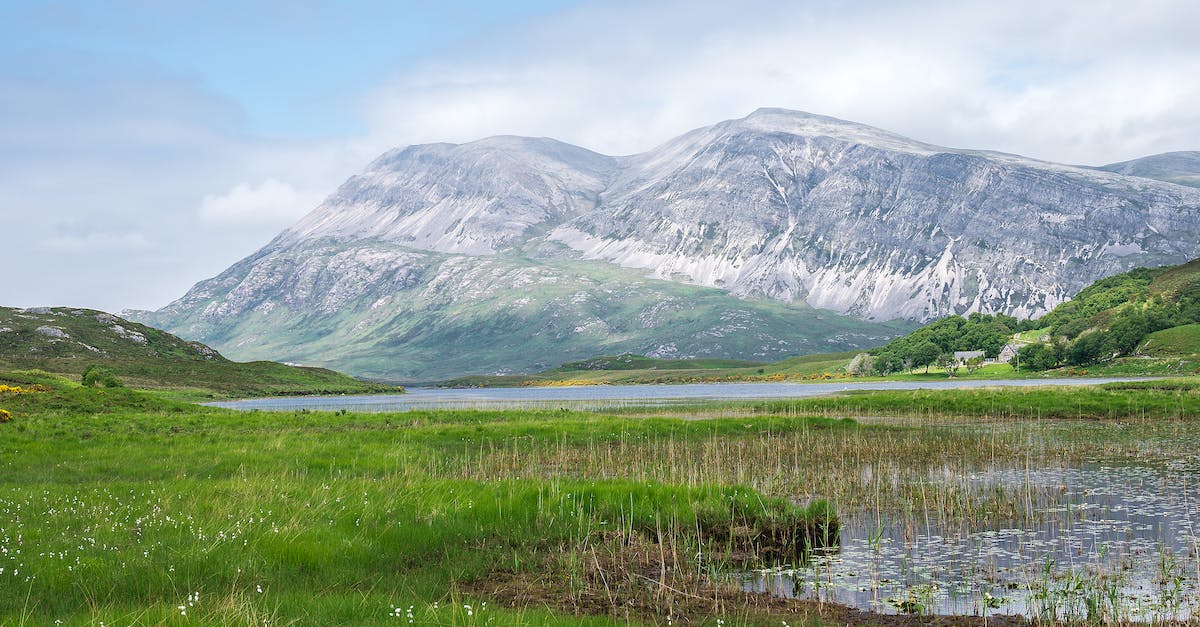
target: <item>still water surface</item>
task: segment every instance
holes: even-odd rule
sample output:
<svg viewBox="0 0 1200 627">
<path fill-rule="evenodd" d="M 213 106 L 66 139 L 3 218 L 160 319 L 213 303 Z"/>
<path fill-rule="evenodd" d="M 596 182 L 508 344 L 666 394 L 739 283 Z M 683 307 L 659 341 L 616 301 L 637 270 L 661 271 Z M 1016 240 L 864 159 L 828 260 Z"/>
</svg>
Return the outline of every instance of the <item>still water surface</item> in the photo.
<svg viewBox="0 0 1200 627">
<path fill-rule="evenodd" d="M 1034 495 L 1029 519 L 975 529 L 928 519 L 914 524 L 894 524 L 873 515 L 852 515 L 844 521 L 840 548 L 816 556 L 808 564 L 753 572 L 745 575 L 744 588 L 783 596 L 819 599 L 884 613 L 913 612 L 965 615 L 1014 614 L 1035 617 L 1094 621 L 1104 615 L 1149 622 L 1184 620 L 1197 615 L 1200 535 L 1200 458 L 1155 465 L 1089 463 L 1079 468 L 988 470 L 945 480 L 965 483 L 983 491 L 999 487 Z"/>
<path fill-rule="evenodd" d="M 597 409 L 626 406 L 692 403 L 711 401 L 798 398 L 828 395 L 851 390 L 899 390 L 973 388 L 1004 386 L 1086 385 L 1135 380 L 1126 378 L 1062 378 L 1027 380 L 953 380 L 920 382 L 756 383 L 722 383 L 659 385 L 609 385 L 587 386 L 452 389 L 434 388 L 411 388 L 406 394 L 394 395 L 264 398 L 207 403 L 211 405 L 233 409 L 290 411 L 301 409 L 331 411 L 342 409 L 367 412 L 404 411 L 417 409 L 520 408 L 570 407 L 576 409 Z"/>
</svg>

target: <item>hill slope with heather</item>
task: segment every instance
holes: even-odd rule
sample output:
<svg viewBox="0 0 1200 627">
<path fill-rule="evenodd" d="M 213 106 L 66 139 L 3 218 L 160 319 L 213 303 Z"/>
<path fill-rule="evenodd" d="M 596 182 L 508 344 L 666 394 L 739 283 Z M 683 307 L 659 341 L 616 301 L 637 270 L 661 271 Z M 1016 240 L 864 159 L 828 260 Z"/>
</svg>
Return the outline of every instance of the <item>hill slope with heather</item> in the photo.
<svg viewBox="0 0 1200 627">
<path fill-rule="evenodd" d="M 63 307 L 21 309 L 0 307 L 0 370 L 40 370 L 78 378 L 91 367 L 105 368 L 123 384 L 136 387 L 201 390 L 224 396 L 245 396 L 396 391 L 393 387 L 360 381 L 337 372 L 319 368 L 303 368 L 267 361 L 246 363 L 232 362 L 205 344 L 185 341 L 169 333 L 96 310 Z"/>
</svg>

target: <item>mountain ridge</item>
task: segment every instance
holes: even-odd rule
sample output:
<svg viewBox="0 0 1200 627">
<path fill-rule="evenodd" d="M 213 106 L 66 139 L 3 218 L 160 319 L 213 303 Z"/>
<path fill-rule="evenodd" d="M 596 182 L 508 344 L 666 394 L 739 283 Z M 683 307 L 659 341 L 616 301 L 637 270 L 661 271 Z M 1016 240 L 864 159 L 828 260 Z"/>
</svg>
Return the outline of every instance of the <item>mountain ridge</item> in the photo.
<svg viewBox="0 0 1200 627">
<path fill-rule="evenodd" d="M 302 362 L 315 357 L 297 348 L 319 328 L 372 355 L 404 355 L 406 377 L 438 359 L 431 344 L 417 357 L 380 339 L 406 316 L 445 331 L 459 323 L 444 317 L 460 298 L 472 303 L 475 329 L 528 315 L 527 326 L 556 314 L 574 318 L 571 329 L 627 328 L 633 317 L 618 304 L 588 309 L 571 305 L 573 298 L 600 302 L 636 283 L 648 310 L 650 298 L 685 299 L 674 285 L 687 284 L 728 294 L 732 301 L 705 295 L 715 318 L 690 328 L 700 335 L 725 326 L 720 317 L 745 313 L 781 321 L 769 300 L 791 308 L 800 327 L 819 316 L 863 337 L 884 337 L 889 332 L 864 332 L 857 321 L 921 321 L 976 311 L 1030 317 L 1048 311 L 1094 280 L 1140 265 L 1175 263 L 1200 255 L 1200 190 L 1167 182 L 991 152 L 942 148 L 851 121 L 779 109 L 760 109 L 745 117 L 693 130 L 641 154 L 611 157 L 551 139 L 499 136 L 462 144 L 426 144 L 390 150 L 257 252 L 158 312 L 137 315 L 244 357 L 281 356 Z M 757 347 L 725 348 L 693 342 L 673 352 L 648 328 L 632 336 L 613 333 L 611 344 L 558 337 L 567 352 L 550 361 L 632 351 L 664 357 L 776 358 L 814 349 L 814 335 L 773 322 Z M 546 367 L 552 348 L 543 356 L 500 354 L 473 364 L 456 356 L 449 360 L 482 371 Z M 386 377 L 382 364 L 363 371 L 348 354 L 326 363 L 348 371 Z M 856 339 L 821 350 L 863 348 Z M 541 289 L 542 281 L 578 287 Z M 479 332 L 490 348 L 501 340 Z"/>
</svg>

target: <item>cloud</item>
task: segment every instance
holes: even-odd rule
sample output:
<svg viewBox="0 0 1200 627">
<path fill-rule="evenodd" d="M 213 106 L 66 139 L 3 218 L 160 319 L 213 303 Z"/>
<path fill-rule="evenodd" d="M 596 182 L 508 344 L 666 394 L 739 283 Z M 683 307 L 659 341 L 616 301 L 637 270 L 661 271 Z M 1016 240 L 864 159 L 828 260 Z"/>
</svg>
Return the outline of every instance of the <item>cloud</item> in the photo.
<svg viewBox="0 0 1200 627">
<path fill-rule="evenodd" d="M 255 137 L 245 126 L 235 101 L 212 90 L 197 76 L 121 57 L 53 55 L 0 60 L 0 221 L 20 228 L 0 230 L 0 249 L 38 269 L 13 278 L 3 305 L 71 304 L 115 311 L 127 308 L 158 308 L 183 294 L 195 282 L 213 276 L 267 242 L 280 230 L 365 163 L 372 155 L 360 153 L 346 139 L 299 139 Z"/>
<path fill-rule="evenodd" d="M 784 106 L 872 124 L 925 140 L 955 147 L 989 148 L 1060 161 L 1100 164 L 1167 150 L 1200 148 L 1200 84 L 1189 78 L 1200 73 L 1200 43 L 1188 26 L 1200 23 L 1200 2 L 1169 1 L 1141 3 L 1135 8 L 1119 2 L 960 2 L 920 0 L 913 2 L 744 2 L 735 10 L 723 2 L 596 3 L 400 74 L 368 97 L 365 110 L 376 136 L 400 143 L 472 139 L 498 133 L 548 135 L 611 154 L 641 152 L 685 130 L 744 115 L 761 106 Z"/>
<path fill-rule="evenodd" d="M 318 204 L 325 192 L 317 190 L 301 192 L 291 185 L 269 178 L 257 185 L 240 183 L 224 194 L 205 196 L 198 210 L 201 220 L 209 225 L 228 226 L 263 225 L 277 227 L 299 218 Z"/>
</svg>

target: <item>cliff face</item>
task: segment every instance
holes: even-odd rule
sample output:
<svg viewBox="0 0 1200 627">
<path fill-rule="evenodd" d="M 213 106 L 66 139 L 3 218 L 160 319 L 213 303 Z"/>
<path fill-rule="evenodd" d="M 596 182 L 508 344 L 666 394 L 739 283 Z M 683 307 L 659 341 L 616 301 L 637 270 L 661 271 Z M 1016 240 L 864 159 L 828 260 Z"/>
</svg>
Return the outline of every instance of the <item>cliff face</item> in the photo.
<svg viewBox="0 0 1200 627">
<path fill-rule="evenodd" d="M 786 111 L 764 110 L 745 118 L 702 129 L 632 159 L 604 195 L 600 209 L 557 227 L 551 236 L 592 257 L 725 289 L 742 296 L 797 301 L 873 320 L 900 318 L 924 321 L 949 314 L 978 311 L 1030 316 L 1045 312 L 1097 278 L 1135 266 L 1179 262 L 1200 249 L 1200 193 L 1179 186 L 993 153 L 936 148 L 856 124 Z"/>
<path fill-rule="evenodd" d="M 538 368 L 607 351 L 756 358 L 870 345 L 916 321 L 975 310 L 1029 316 L 1043 313 L 1098 278 L 1137 266 L 1177 263 L 1200 255 L 1200 190 L 1167 182 L 995 153 L 938 148 L 866 126 L 806 113 L 770 109 L 688 133 L 639 156 L 609 157 L 548 139 L 498 137 L 461 145 L 425 144 L 387 153 L 260 251 L 145 319 L 216 347 L 236 358 L 274 358 L 339 367 L 358 374 L 403 378 Z M 905 321 L 882 327 L 862 322 Z"/>
</svg>

